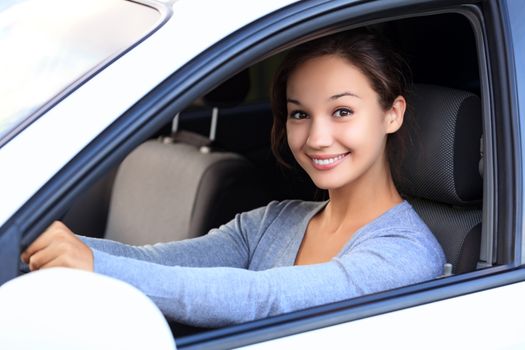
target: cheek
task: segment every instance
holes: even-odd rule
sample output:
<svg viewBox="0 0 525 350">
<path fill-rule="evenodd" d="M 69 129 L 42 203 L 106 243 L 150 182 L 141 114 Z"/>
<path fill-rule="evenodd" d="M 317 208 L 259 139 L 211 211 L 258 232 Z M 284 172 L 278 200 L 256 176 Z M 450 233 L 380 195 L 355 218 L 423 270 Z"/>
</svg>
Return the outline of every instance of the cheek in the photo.
<svg viewBox="0 0 525 350">
<path fill-rule="evenodd" d="M 306 134 L 305 129 L 303 125 L 293 125 L 287 124 L 286 130 L 287 136 L 287 141 L 290 149 L 294 152 L 301 149 L 306 141 Z"/>
<path fill-rule="evenodd" d="M 381 146 L 383 140 L 386 136 L 383 124 L 379 121 L 373 123 L 365 122 L 354 123 L 345 127 L 339 127 L 334 129 L 338 131 L 338 138 L 350 148 L 355 148 L 355 152 L 362 148 L 367 149 L 376 148 Z"/>
<path fill-rule="evenodd" d="M 351 149 L 358 148 L 370 142 L 371 136 L 367 126 L 363 124 L 355 123 L 351 125 L 339 125 L 334 128 L 337 140 L 345 146 Z"/>
</svg>

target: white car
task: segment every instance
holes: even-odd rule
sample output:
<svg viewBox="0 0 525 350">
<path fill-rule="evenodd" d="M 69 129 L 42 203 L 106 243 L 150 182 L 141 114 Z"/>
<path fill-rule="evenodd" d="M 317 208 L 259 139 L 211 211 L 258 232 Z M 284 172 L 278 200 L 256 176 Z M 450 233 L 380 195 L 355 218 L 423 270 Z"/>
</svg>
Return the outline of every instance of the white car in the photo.
<svg viewBox="0 0 525 350">
<path fill-rule="evenodd" d="M 305 0 L 213 1 L 197 0 L 19 0 L 0 3 L 0 329 L 0 348 L 114 348 L 127 343 L 123 348 L 226 349 L 243 347 L 280 349 L 301 348 L 424 348 L 525 349 L 525 279 L 524 174 L 525 148 L 525 2 L 521 0 L 447 1 L 413 0 Z M 313 38 L 368 25 L 389 37 L 406 55 L 416 83 L 409 100 L 418 131 L 406 161 L 399 165 L 398 187 L 437 236 L 447 255 L 446 274 L 435 280 L 220 329 L 196 329 L 167 321 L 149 299 L 128 284 L 90 273 L 61 269 L 26 273 L 19 254 L 55 220 L 63 220 L 74 232 L 137 244 L 187 238 L 221 224 L 238 212 L 259 206 L 273 199 L 296 198 L 311 199 L 322 198 L 300 171 L 280 169 L 269 151 L 272 118 L 267 90 L 276 63 L 287 49 Z M 154 228 L 146 236 L 141 225 Z M 176 236 L 168 228 L 178 227 Z"/>
</svg>

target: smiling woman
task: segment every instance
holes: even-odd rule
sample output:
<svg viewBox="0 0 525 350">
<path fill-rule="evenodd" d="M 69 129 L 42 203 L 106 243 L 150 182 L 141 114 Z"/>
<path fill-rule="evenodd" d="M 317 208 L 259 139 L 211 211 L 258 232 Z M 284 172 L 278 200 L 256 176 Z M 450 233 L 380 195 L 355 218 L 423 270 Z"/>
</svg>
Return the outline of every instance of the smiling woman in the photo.
<svg viewBox="0 0 525 350">
<path fill-rule="evenodd" d="M 388 134 L 395 132 L 401 127 L 406 103 L 403 97 L 399 96 L 385 112 L 379 102 L 377 95 L 368 82 L 368 78 L 359 69 L 352 65 L 347 60 L 336 55 L 325 55 L 310 60 L 299 67 L 291 76 L 288 83 L 288 96 L 301 96 L 293 99 L 288 98 L 288 106 L 289 116 L 286 127 L 288 143 L 296 159 L 307 172 L 318 187 L 324 189 L 342 187 L 346 182 L 355 181 L 367 171 L 377 170 L 375 175 L 384 178 L 386 162 L 383 155 Z M 347 90 L 350 81 L 355 93 L 341 92 Z M 368 176 L 369 181 L 375 184 L 379 178 Z M 331 170 L 337 168 L 334 172 L 323 171 L 319 172 L 313 170 Z"/>
<path fill-rule="evenodd" d="M 397 131 L 402 124 L 405 107 L 403 91 L 397 91 L 393 82 L 405 81 L 391 53 L 380 37 L 372 33 L 349 32 L 307 44 L 292 51 L 277 74 L 276 90 L 285 91 L 284 95 L 274 94 L 275 104 L 283 100 L 288 103 L 285 113 L 286 123 L 282 123 L 283 111 L 276 111 L 274 135 L 279 133 L 279 121 L 293 155 L 318 186 L 329 191 L 330 199 L 326 202 L 311 202 L 292 200 L 271 203 L 265 207 L 239 214 L 233 220 L 204 236 L 194 239 L 137 247 L 112 241 L 75 236 L 64 224 L 57 222 L 50 227 L 21 255 L 32 271 L 57 266 L 66 266 L 87 269 L 129 282 L 151 297 L 169 318 L 186 324 L 209 327 L 239 323 L 424 281 L 442 275 L 445 258 L 439 243 L 409 204 L 401 198 L 392 181 L 386 155 L 386 142 L 388 135 Z M 372 76 L 362 67 L 360 58 L 349 59 L 340 53 L 349 47 L 356 52 L 375 51 L 371 59 L 387 78 L 382 90 L 377 89 Z M 328 42 L 335 50 L 324 53 L 320 48 Z M 306 59 L 290 66 L 298 52 Z M 284 79 L 282 71 L 288 72 Z"/>
<path fill-rule="evenodd" d="M 397 145 L 387 145 L 387 140 L 402 127 L 406 106 L 405 96 L 409 87 L 409 71 L 404 61 L 376 34 L 363 30 L 350 35 L 344 33 L 308 43 L 291 51 L 277 73 L 273 88 L 273 107 L 275 119 L 273 130 L 274 148 L 277 154 L 287 147 L 281 143 L 285 140 L 298 164 L 305 170 L 318 188 L 328 190 L 330 202 L 325 211 L 313 219 L 301 246 L 296 262 L 301 264 L 326 262 L 338 253 L 355 232 L 382 213 L 402 202 L 391 175 L 388 154 L 399 154 L 399 148 L 392 152 Z M 346 218 L 338 217 L 343 212 Z"/>
<path fill-rule="evenodd" d="M 323 38 L 296 48 L 292 51 L 276 76 L 273 87 L 273 103 L 274 123 L 272 135 L 273 150 L 280 162 L 286 165 L 282 153 L 287 151 L 285 132 L 289 103 L 300 105 L 299 101 L 290 98 L 291 88 L 301 89 L 325 87 L 325 81 L 334 84 L 332 94 L 326 96 L 327 102 L 332 102 L 336 105 L 338 100 L 351 98 L 364 99 L 352 91 L 346 91 L 345 82 L 352 81 L 358 83 L 364 88 L 368 90 L 368 97 L 376 98 L 378 103 L 377 107 L 385 111 L 391 107 L 396 107 L 392 110 L 397 116 L 391 116 L 390 120 L 397 123 L 391 126 L 395 128 L 387 134 L 387 155 L 389 164 L 398 164 L 406 151 L 406 140 L 409 136 L 410 120 L 405 120 L 406 103 L 403 96 L 407 95 L 410 89 L 411 73 L 409 66 L 399 54 L 388 46 L 387 41 L 377 42 L 378 38 L 374 35 L 365 32 L 353 37 L 342 35 Z M 317 78 L 321 81 L 301 82 L 294 82 L 294 76 L 290 73 L 294 68 L 310 59 L 323 59 L 324 67 L 319 67 L 316 75 L 310 75 L 312 79 Z M 353 114 L 355 108 L 348 107 L 344 108 L 338 108 L 332 112 L 337 116 Z M 325 76 L 328 68 L 332 63 L 344 69 L 331 70 L 334 76 Z M 338 75 L 347 73 L 343 79 Z M 293 120 L 300 116 L 296 114 Z M 304 112 L 299 115 L 307 116 Z M 375 91 L 377 95 L 370 94 Z M 325 56 L 330 56 L 330 60 Z"/>
<path fill-rule="evenodd" d="M 0 146 L 7 141 L 3 139 L 21 129 L 35 118 L 29 118 L 41 109 L 51 106 L 54 100 L 90 77 L 96 69 L 135 43 L 156 25 L 162 17 L 158 10 L 132 1 L 104 0 L 53 0 L 47 1 L 25 0 L 16 2 L 0 13 L 0 51 L 7 54 L 0 55 L 0 94 L 2 101 L 0 108 Z M 119 26 L 113 25 L 118 20 Z"/>
</svg>

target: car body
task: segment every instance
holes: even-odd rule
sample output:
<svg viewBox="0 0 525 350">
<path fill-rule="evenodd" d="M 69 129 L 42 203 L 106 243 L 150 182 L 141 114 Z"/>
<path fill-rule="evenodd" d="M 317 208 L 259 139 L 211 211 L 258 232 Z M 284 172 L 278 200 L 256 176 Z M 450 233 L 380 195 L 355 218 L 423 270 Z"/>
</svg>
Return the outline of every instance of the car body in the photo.
<svg viewBox="0 0 525 350">
<path fill-rule="evenodd" d="M 334 1 L 311 0 L 303 1 L 211 1 L 177 0 L 173 1 L 146 1 L 143 6 L 156 13 L 141 32 L 99 60 L 88 69 L 7 127 L 3 126 L 0 143 L 0 265 L 0 284 L 19 276 L 19 254 L 53 221 L 60 217 L 79 195 L 124 158 L 131 150 L 171 122 L 174 114 L 187 108 L 192 102 L 229 77 L 302 41 L 344 28 L 410 19 L 436 18 L 437 25 L 448 14 L 460 15 L 472 32 L 476 82 L 483 109 L 484 158 L 483 233 L 477 270 L 390 291 L 229 327 L 176 337 L 179 349 L 252 347 L 257 348 L 323 347 L 398 348 L 525 348 L 523 329 L 525 278 L 524 195 L 525 127 L 525 66 L 525 27 L 521 18 L 525 15 L 525 3 L 519 0 L 481 1 L 426 1 L 422 0 Z M 419 72 L 450 71 L 466 87 L 471 80 L 462 77 L 461 53 L 449 53 L 450 61 L 428 62 Z M 443 83 L 437 73 L 429 75 L 430 82 Z M 428 44 L 443 49 L 447 45 L 437 41 Z M 55 0 L 53 10 L 65 5 Z M 447 42 L 453 35 L 445 33 L 443 37 Z M 443 31 L 450 23 L 441 23 Z M 33 95 L 27 94 L 26 99 L 32 101 Z"/>
</svg>

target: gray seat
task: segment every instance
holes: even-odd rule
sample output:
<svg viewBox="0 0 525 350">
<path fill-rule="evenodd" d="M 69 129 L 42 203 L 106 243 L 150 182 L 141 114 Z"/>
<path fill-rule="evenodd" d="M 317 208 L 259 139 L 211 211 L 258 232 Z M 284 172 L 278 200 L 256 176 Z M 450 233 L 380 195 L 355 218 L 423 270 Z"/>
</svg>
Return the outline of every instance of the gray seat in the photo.
<svg viewBox="0 0 525 350">
<path fill-rule="evenodd" d="M 232 218 L 235 214 L 264 204 L 262 190 L 256 181 L 255 169 L 246 159 L 234 153 L 220 152 L 203 153 L 194 145 L 183 143 L 163 143 L 157 140 L 152 140 L 142 144 L 136 149 L 121 163 L 114 183 L 105 237 L 110 239 L 137 245 L 191 238 L 205 233 Z"/>
<path fill-rule="evenodd" d="M 100 236 L 130 244 L 138 245 L 185 239 L 201 235 L 233 218 L 235 214 L 264 205 L 268 202 L 267 192 L 261 185 L 256 168 L 241 155 L 214 149 L 212 140 L 197 134 L 180 131 L 168 137 L 149 140 L 140 145 L 125 158 L 117 169 L 93 186 L 69 211 L 63 219 L 75 232 L 95 236 Z M 217 113 L 218 108 L 237 104 L 245 98 L 249 89 L 248 70 L 222 84 L 203 98 Z M 90 220 L 79 220 L 89 216 Z M 106 228 L 99 232 L 101 226 Z"/>
<path fill-rule="evenodd" d="M 268 199 L 255 168 L 248 160 L 238 154 L 214 150 L 212 143 L 213 137 L 209 140 L 199 135 L 186 132 L 178 132 L 167 138 L 169 142 L 158 140 L 150 140 L 140 145 L 121 163 L 114 182 L 105 237 L 111 239 L 131 244 L 143 244 L 185 239 L 201 235 L 233 218 L 235 214 L 266 204 Z M 249 90 L 249 72 L 244 71 L 230 79 L 206 95 L 203 100 L 218 114 L 219 108 L 233 106 L 243 101 Z"/>
<path fill-rule="evenodd" d="M 454 273 L 462 273 L 474 270 L 479 259 L 481 232 L 483 185 L 480 169 L 481 155 L 480 146 L 482 131 L 481 107 L 479 98 L 472 93 L 443 87 L 428 85 L 416 85 L 413 94 L 407 98 L 409 105 L 407 120 L 413 119 L 416 139 L 410 146 L 410 156 L 405 158 L 400 165 L 400 175 L 396 175 L 396 182 L 401 193 L 406 197 L 433 232 L 443 247 L 448 261 L 452 265 Z"/>
</svg>

